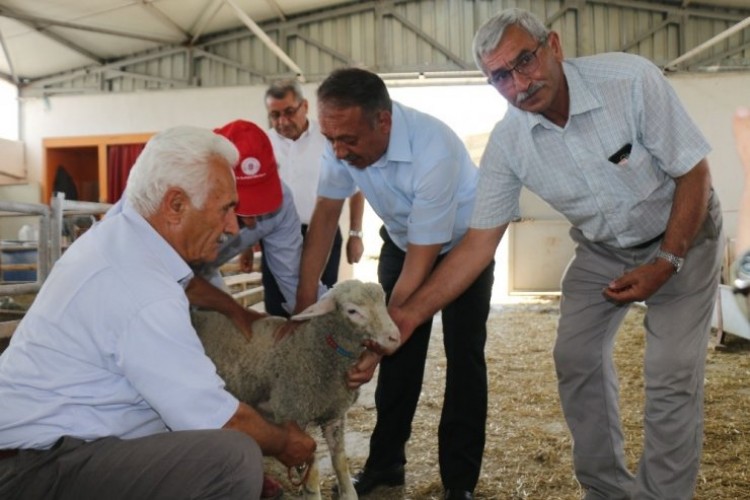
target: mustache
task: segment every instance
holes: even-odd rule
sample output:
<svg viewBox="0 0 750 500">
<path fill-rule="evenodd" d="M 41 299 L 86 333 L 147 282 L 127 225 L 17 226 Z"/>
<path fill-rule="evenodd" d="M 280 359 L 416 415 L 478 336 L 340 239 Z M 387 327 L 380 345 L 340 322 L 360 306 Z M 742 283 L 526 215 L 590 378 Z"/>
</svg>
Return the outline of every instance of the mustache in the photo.
<svg viewBox="0 0 750 500">
<path fill-rule="evenodd" d="M 533 96 L 533 95 L 544 87 L 544 84 L 541 82 L 537 82 L 532 84 L 526 92 L 521 92 L 516 95 L 515 102 L 516 105 L 519 105 L 529 98 Z"/>
</svg>

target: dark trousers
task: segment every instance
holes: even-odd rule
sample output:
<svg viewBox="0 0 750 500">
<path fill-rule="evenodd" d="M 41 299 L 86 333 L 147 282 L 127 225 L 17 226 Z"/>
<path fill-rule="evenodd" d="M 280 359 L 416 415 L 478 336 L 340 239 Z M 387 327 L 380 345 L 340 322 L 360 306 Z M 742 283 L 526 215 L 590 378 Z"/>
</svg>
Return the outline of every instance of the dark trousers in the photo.
<svg viewBox="0 0 750 500">
<path fill-rule="evenodd" d="M 224 499 L 243 500 L 260 497 L 263 480 L 263 457 L 257 443 L 245 434 L 231 430 L 200 430 L 193 431 L 165 432 L 141 438 L 126 440 L 110 437 L 87 442 L 71 437 L 62 437 L 51 450 L 22 450 L 16 456 L 0 460 L 0 498 L 7 500 L 99 500 Z"/>
<path fill-rule="evenodd" d="M 447 364 L 445 393 L 439 428 L 439 458 L 441 479 L 445 488 L 473 491 L 479 477 L 485 441 L 485 428 L 487 409 L 487 380 L 484 350 L 486 339 L 486 326 L 492 289 L 494 268 L 494 262 L 488 266 L 465 292 L 442 310 L 443 340 Z M 431 319 L 418 327 L 410 339 L 393 355 L 384 357 L 380 364 L 375 397 L 377 420 L 370 442 L 370 451 L 366 466 L 375 470 L 406 463 L 405 447 L 411 432 L 411 426 L 421 390 L 432 323 Z M 377 276 L 389 297 L 404 265 L 405 253 L 394 244 L 383 228 L 380 233 L 384 241 L 381 251 Z"/>
<path fill-rule="evenodd" d="M 286 317 L 290 316 L 282 306 L 285 300 L 272 274 L 268 269 L 268 265 L 266 261 L 264 248 L 261 257 L 262 284 L 264 288 L 264 303 L 266 311 L 272 315 Z M 338 273 L 343 239 L 339 228 L 336 233 L 334 241 L 328 261 L 321 277 L 321 281 L 327 288 L 331 288 L 338 280 Z M 306 235 L 308 224 L 302 224 L 301 229 L 303 237 Z M 261 248 L 263 248 L 263 243 L 261 239 Z"/>
</svg>

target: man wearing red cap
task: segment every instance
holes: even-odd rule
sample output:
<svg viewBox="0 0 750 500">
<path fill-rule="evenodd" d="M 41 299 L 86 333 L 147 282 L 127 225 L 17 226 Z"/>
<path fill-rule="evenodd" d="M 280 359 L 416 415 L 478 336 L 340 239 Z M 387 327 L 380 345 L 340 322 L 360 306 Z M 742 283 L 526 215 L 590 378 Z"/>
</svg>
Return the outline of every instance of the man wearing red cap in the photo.
<svg viewBox="0 0 750 500">
<path fill-rule="evenodd" d="M 217 293 L 217 289 L 227 290 L 219 272 L 220 266 L 261 241 L 264 245 L 267 267 L 278 285 L 284 299 L 283 308 L 290 314 L 295 308 L 300 259 L 303 240 L 299 230 L 300 224 L 290 189 L 280 180 L 272 146 L 265 132 L 252 122 L 237 119 L 215 130 L 215 132 L 229 139 L 237 148 L 240 153 L 240 160 L 234 168 L 238 198 L 238 202 L 235 211 L 243 226 L 237 235 L 231 237 L 223 243 L 215 260 L 196 269 L 196 274 L 211 282 L 216 288 L 206 286 L 199 280 L 187 290 L 194 305 L 218 310 L 230 317 L 246 334 L 251 330 L 249 323 L 258 317 L 243 308 L 227 294 Z M 326 290 L 323 286 L 318 285 L 318 297 Z"/>
</svg>

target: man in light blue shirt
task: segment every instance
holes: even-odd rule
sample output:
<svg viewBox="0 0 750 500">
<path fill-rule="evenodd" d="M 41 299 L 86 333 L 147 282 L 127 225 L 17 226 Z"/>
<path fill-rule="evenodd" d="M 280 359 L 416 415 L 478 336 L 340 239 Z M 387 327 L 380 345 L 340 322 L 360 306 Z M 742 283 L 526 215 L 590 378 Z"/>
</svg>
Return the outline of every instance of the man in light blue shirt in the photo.
<svg viewBox="0 0 750 500">
<path fill-rule="evenodd" d="M 213 363 L 207 358 L 190 321 L 188 300 L 183 289 L 193 276 L 189 265 L 216 259 L 222 234 L 238 232 L 234 206 L 238 202 L 232 169 L 239 156 L 230 142 L 209 130 L 179 126 L 151 138 L 129 175 L 127 197 L 121 211 L 97 224 L 71 246 L 55 266 L 0 359 L 0 497 L 5 499 L 80 498 L 258 498 L 262 483 L 262 454 L 275 456 L 288 466 L 307 463 L 315 450 L 315 442 L 294 424 L 273 425 L 226 391 Z"/>
<path fill-rule="evenodd" d="M 519 216 L 519 190 L 525 185 L 569 219 L 577 251 L 563 278 L 560 322 L 553 351 L 563 412 L 573 437 L 575 473 L 589 500 L 692 498 L 699 468 L 702 433 L 704 364 L 723 246 L 721 211 L 711 183 L 706 155 L 711 148 L 683 108 L 666 79 L 654 65 L 639 56 L 617 53 L 563 60 L 560 38 L 530 13 L 511 8 L 486 21 L 474 38 L 475 60 L 490 82 L 513 106 L 493 131 L 482 159 L 479 188 L 471 228 L 459 246 L 449 254 L 427 283 L 393 315 L 404 336 L 423 319 L 463 290 L 492 258 L 509 222 Z M 636 475 L 628 471 L 618 405 L 618 382 L 612 357 L 614 338 L 631 302 L 646 301 L 646 323 L 644 449 Z"/>
<path fill-rule="evenodd" d="M 467 230 L 474 202 L 478 173 L 459 137 L 445 124 L 431 116 L 391 101 L 384 83 L 376 74 L 361 69 L 347 68 L 333 72 L 318 88 L 319 125 L 328 142 L 324 152 L 317 201 L 304 243 L 297 309 L 315 302 L 315 286 L 332 243 L 343 201 L 359 189 L 384 223 L 380 231 L 383 242 L 377 275 L 387 294 L 389 306 L 400 305 L 424 281 L 441 257 L 457 244 Z M 443 308 L 442 322 L 448 370 L 439 434 L 440 472 L 446 499 L 471 499 L 479 475 L 484 447 L 487 404 L 487 381 L 484 349 L 494 264 L 488 263 L 466 292 Z M 376 392 L 377 422 L 370 441 L 370 454 L 363 470 L 355 478 L 355 488 L 361 496 L 381 485 L 394 486 L 404 483 L 405 448 L 421 389 L 432 318 L 426 318 L 409 341 L 394 354 L 381 360 Z M 368 366 L 350 378 L 352 387 L 369 380 L 380 357 L 370 352 L 363 361 Z"/>
</svg>

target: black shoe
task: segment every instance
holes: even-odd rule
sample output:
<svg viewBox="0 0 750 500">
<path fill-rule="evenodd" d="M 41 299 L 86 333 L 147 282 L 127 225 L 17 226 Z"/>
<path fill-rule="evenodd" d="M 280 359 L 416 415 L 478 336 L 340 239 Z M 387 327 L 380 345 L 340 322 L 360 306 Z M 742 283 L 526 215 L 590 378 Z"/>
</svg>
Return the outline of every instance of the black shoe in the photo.
<svg viewBox="0 0 750 500">
<path fill-rule="evenodd" d="M 378 470 L 365 468 L 356 474 L 352 479 L 354 487 L 358 495 L 362 496 L 369 493 L 379 486 L 387 486 L 392 487 L 399 486 L 403 486 L 405 482 L 405 473 L 403 465 L 399 464 L 385 469 Z"/>
<path fill-rule="evenodd" d="M 474 500 L 473 494 L 471 491 L 451 489 L 445 489 L 444 500 Z"/>
</svg>

